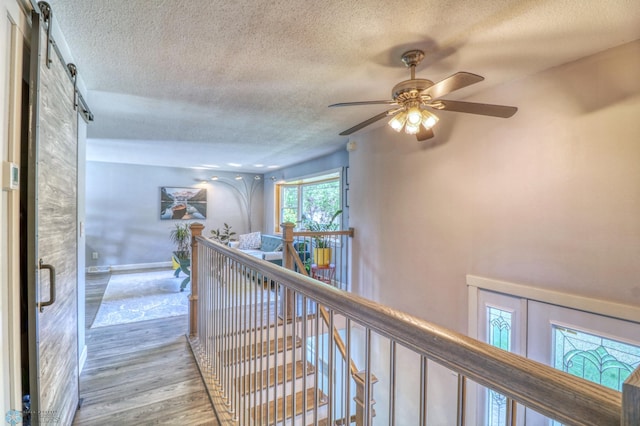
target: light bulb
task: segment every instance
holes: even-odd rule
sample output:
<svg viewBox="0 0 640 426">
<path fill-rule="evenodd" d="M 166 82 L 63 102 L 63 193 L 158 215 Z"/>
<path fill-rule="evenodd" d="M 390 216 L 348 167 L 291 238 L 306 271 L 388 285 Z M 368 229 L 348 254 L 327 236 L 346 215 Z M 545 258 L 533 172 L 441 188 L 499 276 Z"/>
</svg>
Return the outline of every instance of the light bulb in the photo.
<svg viewBox="0 0 640 426">
<path fill-rule="evenodd" d="M 408 110 L 407 117 L 407 123 L 413 125 L 413 126 L 417 126 L 421 123 L 422 119 L 422 115 L 421 110 L 417 107 L 412 107 Z"/>
<path fill-rule="evenodd" d="M 242 176 L 238 175 L 235 177 L 235 180 L 242 180 L 243 178 Z"/>
<path fill-rule="evenodd" d="M 422 113 L 422 122 L 423 126 L 427 129 L 431 129 L 438 122 L 439 118 L 435 115 L 429 112 L 430 111 L 423 110 Z"/>
<path fill-rule="evenodd" d="M 405 126 L 405 133 L 413 135 L 413 134 L 417 134 L 419 130 L 420 124 L 414 125 L 410 123 L 409 124 L 408 120 Z"/>
<path fill-rule="evenodd" d="M 401 131 L 405 123 L 407 114 L 406 112 L 402 111 L 394 116 L 389 122 L 389 124 L 392 128 L 394 130 L 397 132 Z"/>
</svg>

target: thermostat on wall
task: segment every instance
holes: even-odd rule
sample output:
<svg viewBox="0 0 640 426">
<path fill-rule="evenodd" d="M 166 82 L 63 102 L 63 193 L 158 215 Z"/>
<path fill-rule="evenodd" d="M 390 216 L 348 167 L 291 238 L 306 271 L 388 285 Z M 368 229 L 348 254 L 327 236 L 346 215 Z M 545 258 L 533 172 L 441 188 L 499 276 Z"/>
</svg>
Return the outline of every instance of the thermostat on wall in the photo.
<svg viewBox="0 0 640 426">
<path fill-rule="evenodd" d="M 2 168 L 2 182 L 3 190 L 9 191 L 13 190 L 17 190 L 19 187 L 19 168 L 17 164 L 7 161 L 3 161 Z"/>
</svg>

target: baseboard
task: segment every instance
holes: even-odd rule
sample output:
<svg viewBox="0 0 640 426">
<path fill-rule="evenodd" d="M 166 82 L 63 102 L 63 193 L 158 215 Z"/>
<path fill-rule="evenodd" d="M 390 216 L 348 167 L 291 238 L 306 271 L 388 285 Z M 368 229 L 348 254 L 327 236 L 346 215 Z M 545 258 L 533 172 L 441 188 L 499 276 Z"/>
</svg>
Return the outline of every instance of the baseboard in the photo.
<svg viewBox="0 0 640 426">
<path fill-rule="evenodd" d="M 136 264 L 114 265 L 110 267 L 111 272 L 125 272 L 137 270 L 159 269 L 172 268 L 172 261 L 166 261 L 164 262 L 146 263 Z"/>
<path fill-rule="evenodd" d="M 80 375 L 82 372 L 84 366 L 87 359 L 87 347 L 88 346 L 84 345 L 83 349 L 80 355 L 78 362 L 78 370 L 79 368 L 78 374 Z"/>
<path fill-rule="evenodd" d="M 86 268 L 85 267 L 85 272 L 89 274 L 98 274 L 107 273 L 111 271 L 111 267 L 109 266 L 91 266 Z"/>
</svg>

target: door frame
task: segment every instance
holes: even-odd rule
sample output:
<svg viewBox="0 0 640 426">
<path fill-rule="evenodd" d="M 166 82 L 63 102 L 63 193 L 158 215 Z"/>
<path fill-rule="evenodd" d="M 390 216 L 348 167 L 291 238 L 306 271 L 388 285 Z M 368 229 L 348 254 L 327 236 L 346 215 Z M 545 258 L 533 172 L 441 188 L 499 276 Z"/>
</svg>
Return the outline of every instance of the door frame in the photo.
<svg viewBox="0 0 640 426">
<path fill-rule="evenodd" d="M 531 286 L 471 275 L 467 275 L 468 295 L 468 336 L 484 342 L 484 337 L 480 335 L 480 327 L 478 327 L 479 309 L 482 291 L 505 295 L 526 301 L 526 317 L 523 324 L 528 330 L 529 322 L 529 302 L 538 302 L 568 309 L 628 322 L 638 323 L 640 316 L 640 306 L 629 305 L 567 293 Z M 519 410 L 518 418 L 527 417 L 529 410 Z M 530 351 L 527 344 L 529 336 L 524 339 L 524 344 L 528 357 Z M 472 398 L 469 406 L 475 407 L 476 399 Z M 524 412 L 524 416 L 519 415 Z"/>
<path fill-rule="evenodd" d="M 3 250 L 6 254 L 0 261 L 0 327 L 0 334 L 4 337 L 0 343 L 0 375 L 2 386 L 0 390 L 0 404 L 2 416 L 10 410 L 22 410 L 21 340 L 20 253 L 20 191 L 25 189 L 20 187 L 16 190 L 2 190 L 3 200 L 0 213 L 0 233 Z M 30 32 L 25 3 L 19 0 L 1 0 L 0 8 L 3 12 L 0 24 L 0 45 L 6 48 L 7 55 L 0 59 L 0 94 L 0 99 L 7 99 L 0 107 L 0 129 L 6 137 L 6 145 L 0 143 L 0 160 L 19 165 L 21 160 L 21 145 L 23 57 Z"/>
<path fill-rule="evenodd" d="M 568 293 L 532 286 L 472 275 L 467 275 L 466 280 L 468 288 L 468 307 L 469 311 L 468 334 L 473 337 L 477 336 L 477 327 L 472 318 L 477 318 L 478 289 L 482 289 L 494 292 L 565 307 L 634 322 L 640 318 L 640 306 L 630 305 Z"/>
</svg>

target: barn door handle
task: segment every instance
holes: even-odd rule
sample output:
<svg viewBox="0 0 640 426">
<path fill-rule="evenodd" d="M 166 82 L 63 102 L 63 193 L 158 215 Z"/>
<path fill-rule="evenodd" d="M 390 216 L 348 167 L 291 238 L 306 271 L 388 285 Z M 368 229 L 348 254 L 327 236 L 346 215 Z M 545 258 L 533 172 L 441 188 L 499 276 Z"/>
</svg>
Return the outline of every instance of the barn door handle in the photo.
<svg viewBox="0 0 640 426">
<path fill-rule="evenodd" d="M 42 259 L 39 260 L 39 269 L 47 269 L 49 272 L 50 282 L 49 301 L 40 302 L 39 306 L 40 308 L 40 312 L 43 312 L 43 308 L 51 305 L 55 302 L 56 296 L 56 273 L 54 265 L 44 264 Z"/>
</svg>

